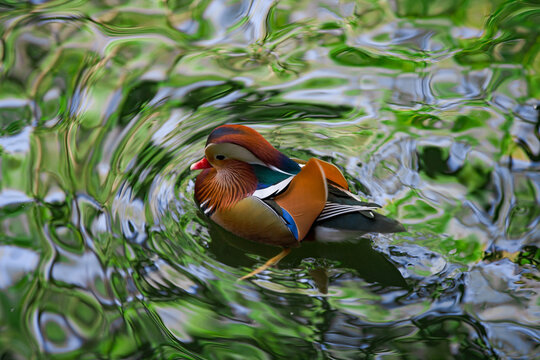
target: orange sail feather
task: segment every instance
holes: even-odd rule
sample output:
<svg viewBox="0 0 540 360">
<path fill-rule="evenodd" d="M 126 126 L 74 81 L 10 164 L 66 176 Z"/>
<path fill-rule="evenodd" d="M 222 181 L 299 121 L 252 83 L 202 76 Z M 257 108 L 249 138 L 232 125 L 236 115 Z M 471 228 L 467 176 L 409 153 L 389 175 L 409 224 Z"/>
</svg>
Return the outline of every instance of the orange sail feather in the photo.
<svg viewBox="0 0 540 360">
<path fill-rule="evenodd" d="M 275 198 L 276 203 L 284 209 L 290 214 L 294 221 L 298 230 L 298 239 L 301 240 L 307 235 L 315 220 L 319 215 L 325 206 L 328 194 L 326 178 L 322 167 L 317 159 L 310 159 L 300 172 L 294 178 L 285 192 Z"/>
</svg>

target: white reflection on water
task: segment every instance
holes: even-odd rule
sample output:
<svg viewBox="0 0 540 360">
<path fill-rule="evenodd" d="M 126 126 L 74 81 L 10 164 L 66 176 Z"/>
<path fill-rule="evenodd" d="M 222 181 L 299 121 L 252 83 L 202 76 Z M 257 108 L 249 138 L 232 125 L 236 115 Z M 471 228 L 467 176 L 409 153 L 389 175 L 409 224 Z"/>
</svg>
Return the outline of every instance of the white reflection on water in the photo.
<svg viewBox="0 0 540 360">
<path fill-rule="evenodd" d="M 24 276 L 34 271 L 39 261 L 39 255 L 35 252 L 30 250 L 9 245 L 0 246 L 0 289 L 6 289 L 19 281 Z"/>
<path fill-rule="evenodd" d="M 59 314 L 44 312 L 39 314 L 39 324 L 42 343 L 41 345 L 46 353 L 55 353 L 59 354 L 73 351 L 79 348 L 83 342 L 83 339 L 77 335 L 64 316 Z"/>
<path fill-rule="evenodd" d="M 12 136 L 8 136 L 0 137 L 0 147 L 6 152 L 13 154 L 25 154 L 29 152 L 30 148 L 30 139 L 32 131 L 32 127 L 28 126 L 18 133 Z"/>
</svg>

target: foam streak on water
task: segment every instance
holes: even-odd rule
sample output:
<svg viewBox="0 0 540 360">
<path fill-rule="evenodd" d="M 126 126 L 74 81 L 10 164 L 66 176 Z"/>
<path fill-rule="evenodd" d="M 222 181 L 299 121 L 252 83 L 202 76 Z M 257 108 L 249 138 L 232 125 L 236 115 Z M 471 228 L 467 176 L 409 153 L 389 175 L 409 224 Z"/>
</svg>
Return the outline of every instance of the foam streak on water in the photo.
<svg viewBox="0 0 540 360">
<path fill-rule="evenodd" d="M 26 1 L 4 0 L 0 4 L 0 358 L 164 358 L 241 359 L 462 358 L 532 358 L 538 353 L 540 316 L 539 299 L 540 186 L 539 41 L 540 6 L 533 1 L 455 0 L 336 1 L 128 0 Z M 213 128 L 226 122 L 251 125 L 288 156 L 306 159 L 314 155 L 341 167 L 355 192 L 384 206 L 382 212 L 405 223 L 409 232 L 385 236 L 375 234 L 343 243 L 303 244 L 278 265 L 249 281 L 236 280 L 280 251 L 241 240 L 206 222 L 193 203 L 194 176 L 188 166 L 202 157 L 205 138 Z"/>
</svg>

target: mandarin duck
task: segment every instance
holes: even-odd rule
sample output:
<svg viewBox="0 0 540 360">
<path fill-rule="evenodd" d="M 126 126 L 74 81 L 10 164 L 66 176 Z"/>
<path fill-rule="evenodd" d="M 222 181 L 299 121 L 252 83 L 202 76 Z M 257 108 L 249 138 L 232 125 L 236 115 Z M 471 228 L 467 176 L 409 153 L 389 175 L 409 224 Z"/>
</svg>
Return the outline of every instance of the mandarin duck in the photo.
<svg viewBox="0 0 540 360">
<path fill-rule="evenodd" d="M 299 246 L 302 241 L 308 239 L 326 240 L 342 233 L 361 235 L 368 232 L 389 233 L 405 231 L 404 227 L 398 222 L 374 211 L 379 205 L 362 201 L 349 191 L 348 183 L 338 168 L 330 163 L 314 158 L 304 161 L 291 159 L 276 149 L 254 129 L 241 125 L 223 125 L 214 129 L 207 139 L 204 158 L 190 166 L 190 170 L 202 170 L 195 180 L 195 200 L 202 212 L 218 225 L 237 236 L 257 242 L 284 247 L 284 251 L 244 278 L 251 276 L 274 264 L 287 255 L 291 248 Z"/>
</svg>

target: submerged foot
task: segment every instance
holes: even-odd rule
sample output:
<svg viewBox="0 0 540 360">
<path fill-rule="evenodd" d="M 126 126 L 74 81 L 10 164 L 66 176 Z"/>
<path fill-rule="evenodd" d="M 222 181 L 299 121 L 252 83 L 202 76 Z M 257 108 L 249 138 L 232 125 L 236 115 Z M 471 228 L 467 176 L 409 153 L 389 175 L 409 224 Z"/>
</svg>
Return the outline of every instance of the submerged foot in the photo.
<svg viewBox="0 0 540 360">
<path fill-rule="evenodd" d="M 275 265 L 282 259 L 290 253 L 291 249 L 289 248 L 284 248 L 279 254 L 275 256 L 270 259 L 264 264 L 251 272 L 248 274 L 240 278 L 239 280 L 244 280 L 249 278 L 265 270 L 274 265 Z"/>
</svg>

